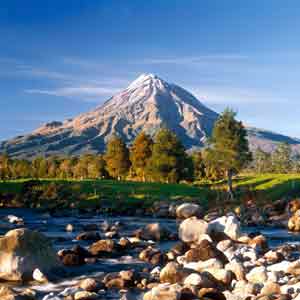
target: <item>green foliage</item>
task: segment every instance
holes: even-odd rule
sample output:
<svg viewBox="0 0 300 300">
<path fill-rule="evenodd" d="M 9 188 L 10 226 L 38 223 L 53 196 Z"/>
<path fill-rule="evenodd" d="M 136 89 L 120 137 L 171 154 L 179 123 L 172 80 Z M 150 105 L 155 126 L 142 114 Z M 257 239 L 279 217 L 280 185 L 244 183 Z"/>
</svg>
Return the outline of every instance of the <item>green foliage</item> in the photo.
<svg viewBox="0 0 300 300">
<path fill-rule="evenodd" d="M 290 169 L 291 171 L 293 164 L 292 155 L 292 151 L 291 146 L 285 143 L 281 143 L 276 149 L 272 155 L 272 159 L 273 171 L 277 173 L 288 173 Z"/>
<path fill-rule="evenodd" d="M 11 175 L 9 167 L 10 163 L 10 161 L 9 157 L 5 154 L 4 154 L 0 156 L 0 179 L 5 180 L 5 179 L 9 179 Z"/>
<path fill-rule="evenodd" d="M 294 173 L 299 173 L 300 169 L 300 159 L 299 155 L 295 155 L 292 150 L 291 146 L 285 143 L 280 143 L 277 147 L 272 153 L 265 152 L 259 148 L 254 152 L 253 158 L 254 158 L 248 169 L 248 171 L 257 173 L 261 174 L 262 173 L 279 173 L 283 174 Z"/>
<path fill-rule="evenodd" d="M 135 139 L 131 148 L 130 149 L 130 153 L 131 169 L 133 177 L 143 181 L 147 180 L 146 179 L 146 174 L 147 176 L 146 167 L 148 162 L 151 157 L 152 153 L 153 141 L 150 136 L 149 136 L 143 132 L 141 132 Z"/>
<path fill-rule="evenodd" d="M 226 109 L 216 122 L 212 134 L 210 142 L 210 146 L 206 151 L 206 161 L 211 167 L 221 171 L 228 179 L 228 188 L 230 192 L 232 191 L 231 178 L 233 174 L 237 174 L 251 159 L 251 151 L 250 153 L 247 137 L 247 133 L 242 124 L 243 123 L 236 120 L 235 119 L 236 114 L 232 110 Z"/>
<path fill-rule="evenodd" d="M 108 141 L 106 152 L 104 158 L 106 162 L 107 168 L 107 170 L 110 176 L 119 180 L 125 178 L 128 173 L 130 167 L 129 152 L 126 146 L 126 145 L 120 137 L 114 136 L 114 138 L 113 136 L 109 142 Z"/>
<path fill-rule="evenodd" d="M 257 148 L 254 153 L 253 156 L 253 161 L 251 167 L 251 168 L 255 170 L 255 172 L 262 174 L 263 173 L 271 172 L 272 170 L 272 161 L 270 153 L 268 153 L 259 148 Z"/>
<path fill-rule="evenodd" d="M 220 198 L 224 201 L 226 182 L 214 182 L 209 185 L 206 183 L 195 186 L 186 184 L 175 184 L 132 182 L 109 180 L 45 180 L 20 180 L 0 181 L 0 205 L 5 206 L 9 206 L 13 204 L 14 199 L 19 199 L 17 205 L 29 207 L 40 207 L 48 210 L 54 208 L 99 208 L 117 212 L 127 212 L 134 211 L 139 208 L 151 207 L 157 201 L 189 201 L 198 202 L 205 207 L 215 207 Z M 256 203 L 266 204 L 270 201 L 274 201 L 286 197 L 294 197 L 300 194 L 300 174 L 262 174 L 260 175 L 244 175 L 236 177 L 232 182 L 237 192 L 237 202 L 231 204 L 233 205 L 242 204 L 249 194 L 255 196 Z"/>
<path fill-rule="evenodd" d="M 148 170 L 149 174 L 154 181 L 165 182 L 178 182 L 179 180 L 186 179 L 190 173 L 190 163 L 188 159 L 187 155 L 183 146 L 179 140 L 174 133 L 167 129 L 162 129 L 155 135 L 155 142 L 153 146 L 152 154 L 151 158 L 148 163 Z"/>
<path fill-rule="evenodd" d="M 203 155 L 201 151 L 197 151 L 192 154 L 193 170 L 193 172 L 194 176 L 193 176 L 195 180 L 200 180 L 206 177 L 206 168 L 204 159 Z"/>
</svg>

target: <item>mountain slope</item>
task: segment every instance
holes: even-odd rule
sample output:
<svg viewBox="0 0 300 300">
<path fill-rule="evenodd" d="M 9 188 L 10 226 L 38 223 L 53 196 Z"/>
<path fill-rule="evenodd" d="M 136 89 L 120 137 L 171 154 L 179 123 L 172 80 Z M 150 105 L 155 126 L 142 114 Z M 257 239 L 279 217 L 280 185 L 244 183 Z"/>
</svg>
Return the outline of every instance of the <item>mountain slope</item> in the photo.
<svg viewBox="0 0 300 300">
<path fill-rule="evenodd" d="M 179 86 L 167 82 L 152 74 L 143 74 L 125 89 L 108 100 L 104 104 L 89 112 L 63 122 L 56 121 L 48 123 L 29 134 L 0 143 L 0 152 L 5 152 L 14 157 L 25 157 L 30 158 L 39 155 L 78 155 L 85 152 L 98 153 L 104 151 L 106 143 L 113 134 L 119 135 L 129 144 L 142 129 L 152 135 L 161 127 L 166 127 L 174 131 L 184 144 L 187 149 L 204 146 L 211 133 L 214 123 L 219 115 L 205 106 L 191 94 Z M 251 148 L 259 147 L 271 152 L 279 142 L 287 142 L 300 148 L 300 141 L 286 136 L 249 127 L 248 131 Z"/>
<path fill-rule="evenodd" d="M 73 119 L 62 122 L 54 122 L 48 123 L 30 134 L 22 136 L 3 142 L 0 147 L 0 151 L 5 151 L 12 156 L 21 157 L 31 157 L 42 154 L 50 155 L 61 154 L 77 155 L 83 152 L 100 152 L 104 150 L 105 144 L 113 134 L 118 134 L 129 144 L 141 130 L 154 134 L 158 128 L 166 126 L 175 132 L 187 148 L 203 146 L 212 129 L 218 114 L 206 107 L 191 94 L 177 85 L 170 84 L 152 74 L 143 74 L 125 89 L 111 98 L 102 105 L 91 112 L 85 113 Z"/>
</svg>

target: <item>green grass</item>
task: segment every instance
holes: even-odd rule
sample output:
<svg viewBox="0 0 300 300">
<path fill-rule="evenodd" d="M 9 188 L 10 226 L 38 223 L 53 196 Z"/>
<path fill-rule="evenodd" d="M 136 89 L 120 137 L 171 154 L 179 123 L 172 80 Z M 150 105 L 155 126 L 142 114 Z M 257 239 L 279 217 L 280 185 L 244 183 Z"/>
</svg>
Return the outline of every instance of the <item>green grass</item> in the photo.
<svg viewBox="0 0 300 300">
<path fill-rule="evenodd" d="M 300 174 L 244 174 L 246 175 L 241 175 L 234 179 L 234 187 L 238 195 L 242 196 L 246 194 L 252 194 L 260 200 L 264 202 L 269 201 L 274 201 L 280 199 L 284 197 L 295 197 L 300 196 Z M 227 187 L 224 181 L 220 181 L 220 182 L 207 185 L 211 188 L 217 190 L 223 190 Z"/>
<path fill-rule="evenodd" d="M 155 201 L 161 200 L 172 201 L 180 200 L 183 201 L 193 201 L 200 202 L 205 205 L 210 195 L 211 191 L 206 188 L 198 188 L 198 187 L 186 184 L 173 184 L 151 183 L 132 182 L 108 180 L 69 180 L 47 179 L 45 180 L 40 180 L 40 185 L 47 185 L 52 182 L 63 184 L 65 188 L 71 190 L 76 195 L 81 195 L 81 207 L 93 205 L 99 203 L 99 199 L 107 200 L 105 202 L 121 202 L 126 205 L 139 204 L 149 206 Z M 0 182 L 0 193 L 7 193 L 20 194 L 25 180 L 12 180 L 10 181 Z"/>
<path fill-rule="evenodd" d="M 40 181 L 40 185 L 45 186 L 52 182 L 58 183 L 63 185 L 65 189 L 72 190 L 73 195 L 80 195 L 80 207 L 93 206 L 99 204 L 99 199 L 103 200 L 117 207 L 121 204 L 127 207 L 139 205 L 144 206 L 151 206 L 153 202 L 158 200 L 173 201 L 189 201 L 198 202 L 205 206 L 215 206 L 226 199 L 226 183 L 222 181 L 216 183 L 204 184 L 199 183 L 194 185 L 188 184 L 171 184 L 153 183 L 131 182 L 108 180 L 68 180 L 49 179 Z M 257 175 L 245 174 L 234 179 L 234 185 L 237 197 L 237 202 L 250 197 L 254 198 L 263 204 L 269 201 L 273 201 L 285 197 L 295 197 L 300 196 L 300 174 L 269 174 Z M 11 181 L 0 182 L 0 194 L 7 193 L 22 196 L 22 188 L 26 180 L 13 180 Z"/>
</svg>

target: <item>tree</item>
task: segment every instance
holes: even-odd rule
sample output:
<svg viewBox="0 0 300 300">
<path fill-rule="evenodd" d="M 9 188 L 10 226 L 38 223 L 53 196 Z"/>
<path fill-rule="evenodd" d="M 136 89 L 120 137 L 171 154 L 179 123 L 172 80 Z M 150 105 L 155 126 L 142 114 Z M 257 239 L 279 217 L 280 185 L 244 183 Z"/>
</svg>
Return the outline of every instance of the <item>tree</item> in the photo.
<svg viewBox="0 0 300 300">
<path fill-rule="evenodd" d="M 261 148 L 257 148 L 254 153 L 253 158 L 253 167 L 255 172 L 258 173 L 264 173 L 272 171 L 272 164 L 271 157 L 270 153 L 263 151 Z"/>
<path fill-rule="evenodd" d="M 167 182 L 177 182 L 182 179 L 185 179 L 190 172 L 189 168 L 188 168 L 191 164 L 187 163 L 188 159 L 187 155 L 183 146 L 174 133 L 167 129 L 162 129 L 158 131 L 155 137 L 155 142 L 153 146 L 152 154 L 151 158 L 148 162 L 148 169 L 151 175 L 152 179 L 156 181 Z"/>
<path fill-rule="evenodd" d="M 107 170 L 110 176 L 119 180 L 126 177 L 130 167 L 129 152 L 125 144 L 122 139 L 116 136 L 113 136 L 110 140 L 107 145 L 106 153 L 105 153 L 104 157 L 106 164 Z"/>
<path fill-rule="evenodd" d="M 20 160 L 14 160 L 12 164 L 12 170 L 11 170 L 13 178 L 29 178 L 31 175 L 32 174 L 31 165 L 29 161 L 22 159 Z"/>
<path fill-rule="evenodd" d="M 32 163 L 33 173 L 34 178 L 38 179 L 39 178 L 46 178 L 47 176 L 48 171 L 48 167 L 47 160 L 43 157 L 40 156 L 35 158 Z"/>
<path fill-rule="evenodd" d="M 293 164 L 292 154 L 292 150 L 290 145 L 286 143 L 280 143 L 272 155 L 272 157 L 273 171 L 277 173 L 288 173 L 292 170 Z"/>
<path fill-rule="evenodd" d="M 236 113 L 229 109 L 226 109 L 220 116 L 216 122 L 213 129 L 212 136 L 210 140 L 210 146 L 207 150 L 207 159 L 210 164 L 215 165 L 222 170 L 227 179 L 228 187 L 228 191 L 233 198 L 232 179 L 233 175 L 238 173 L 251 159 L 251 151 L 250 153 L 247 137 L 247 133 L 241 122 L 235 119 Z"/>
<path fill-rule="evenodd" d="M 107 172 L 105 168 L 106 167 L 105 162 L 102 155 L 90 155 L 90 159 L 89 160 L 87 169 L 88 173 L 88 178 L 99 179 L 97 178 L 102 178 L 107 176 Z"/>
<path fill-rule="evenodd" d="M 193 153 L 192 157 L 193 163 L 194 178 L 197 179 L 201 179 L 205 177 L 206 176 L 204 159 L 201 151 L 196 151 L 198 152 Z"/>
<path fill-rule="evenodd" d="M 71 178 L 72 178 L 73 174 L 73 160 L 68 158 L 64 158 L 60 163 L 59 168 L 59 177 L 64 179 Z"/>
<path fill-rule="evenodd" d="M 83 155 L 81 156 L 80 156 L 75 164 L 73 169 L 73 173 L 75 178 L 80 179 L 88 178 L 88 174 L 89 156 L 87 155 Z"/>
<path fill-rule="evenodd" d="M 59 169 L 60 161 L 57 157 L 54 156 L 50 156 L 47 160 L 47 172 L 46 176 L 49 178 L 55 178 L 57 177 L 59 173 Z"/>
<path fill-rule="evenodd" d="M 137 175 L 137 177 L 143 181 L 147 180 L 146 179 L 146 167 L 149 160 L 151 158 L 152 152 L 153 141 L 150 136 L 143 132 L 141 132 L 135 139 L 131 148 L 130 149 L 130 160 L 132 165 L 132 169 L 133 173 Z"/>
<path fill-rule="evenodd" d="M 0 157 L 0 179 L 2 180 L 9 179 L 10 175 L 10 160 L 8 156 L 9 155 L 3 154 Z"/>
</svg>

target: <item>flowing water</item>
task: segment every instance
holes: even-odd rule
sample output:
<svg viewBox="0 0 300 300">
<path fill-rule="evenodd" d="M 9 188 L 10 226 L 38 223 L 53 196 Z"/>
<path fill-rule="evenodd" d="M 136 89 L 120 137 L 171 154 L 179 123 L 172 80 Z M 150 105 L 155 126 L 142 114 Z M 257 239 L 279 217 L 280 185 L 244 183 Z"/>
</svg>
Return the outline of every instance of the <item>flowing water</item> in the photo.
<svg viewBox="0 0 300 300">
<path fill-rule="evenodd" d="M 60 217 L 55 217 L 32 210 L 28 209 L 0 209 L 0 220 L 11 214 L 23 218 L 25 223 L 24 227 L 34 230 L 40 231 L 52 240 L 53 245 L 57 251 L 64 248 L 71 248 L 77 244 L 86 247 L 92 243 L 91 241 L 79 241 L 75 239 L 78 234 L 83 231 L 83 226 L 89 224 L 100 224 L 105 221 L 112 223 L 117 221 L 122 224 L 119 234 L 120 237 L 132 236 L 133 231 L 149 223 L 158 222 L 173 232 L 177 232 L 178 225 L 175 219 L 161 219 L 145 217 L 106 217 L 102 215 L 79 215 Z M 95 264 L 88 264 L 78 267 L 68 267 L 68 276 L 56 283 L 42 284 L 33 284 L 29 286 L 38 292 L 39 299 L 43 299 L 44 296 L 52 292 L 56 295 L 66 288 L 74 286 L 81 279 L 89 277 L 97 277 L 103 274 L 129 269 L 133 269 L 142 270 L 147 264 L 138 260 L 138 253 L 134 252 L 118 258 L 99 259 Z M 300 235 L 291 233 L 284 229 L 280 229 L 261 227 L 249 227 L 243 229 L 246 233 L 259 231 L 268 238 L 269 246 L 274 247 L 286 243 L 300 243 Z M 121 294 L 117 291 L 113 292 L 107 292 L 102 299 L 120 299 Z M 165 251 L 170 248 L 174 243 L 174 241 L 161 242 L 158 246 Z M 0 222 L 0 235 L 6 234 L 8 228 Z M 71 224 L 75 227 L 73 232 L 66 232 L 65 228 L 67 224 Z M 16 288 L 24 289 L 23 285 Z"/>
</svg>

